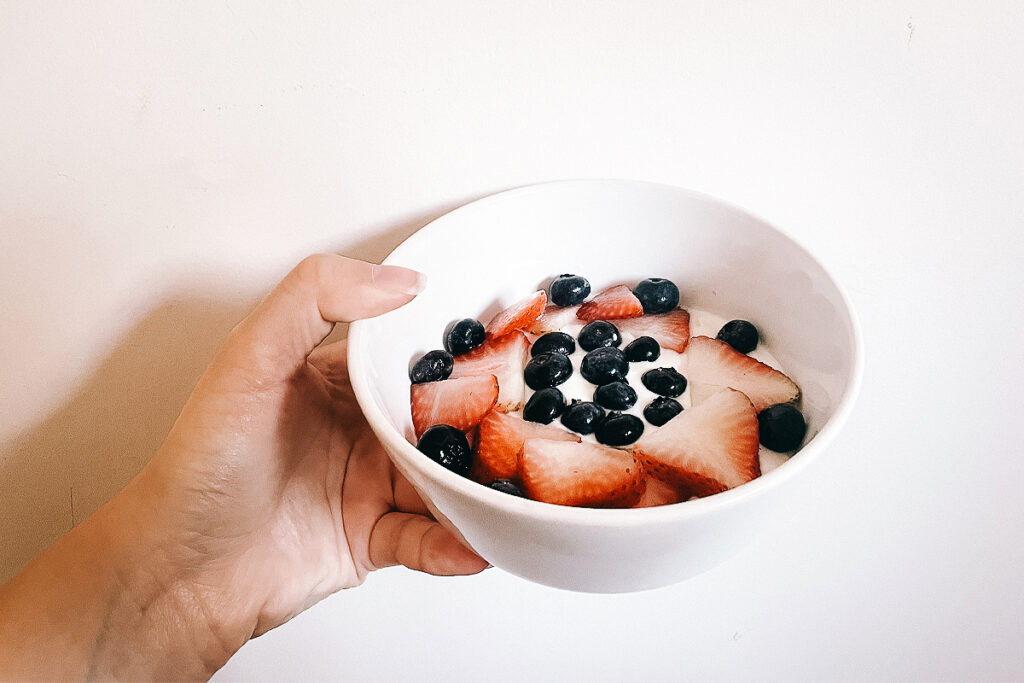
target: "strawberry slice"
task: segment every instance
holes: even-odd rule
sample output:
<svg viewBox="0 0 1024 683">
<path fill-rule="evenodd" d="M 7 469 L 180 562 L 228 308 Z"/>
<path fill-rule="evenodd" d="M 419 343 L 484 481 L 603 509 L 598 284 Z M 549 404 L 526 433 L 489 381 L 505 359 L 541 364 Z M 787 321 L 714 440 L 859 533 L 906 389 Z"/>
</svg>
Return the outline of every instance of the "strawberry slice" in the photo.
<svg viewBox="0 0 1024 683">
<path fill-rule="evenodd" d="M 515 331 L 530 327 L 544 311 L 547 300 L 545 290 L 538 291 L 519 301 L 495 315 L 485 327 L 485 332 L 488 337 L 497 338 Z"/>
<path fill-rule="evenodd" d="M 725 342 L 707 337 L 699 336 L 691 339 L 680 363 L 680 371 L 690 382 L 691 399 L 695 403 L 700 403 L 723 387 L 729 387 L 745 393 L 758 412 L 773 404 L 795 402 L 800 396 L 799 387 L 787 376 L 771 367 L 735 350 Z"/>
<path fill-rule="evenodd" d="M 630 507 L 642 497 L 645 480 L 643 470 L 632 453 L 603 445 L 538 439 L 526 439 L 520 461 L 522 483 L 528 496 L 536 500 L 557 504 L 586 507 Z"/>
<path fill-rule="evenodd" d="M 646 475 L 645 492 L 638 502 L 633 505 L 634 508 L 647 507 L 653 507 L 681 502 L 687 500 L 688 496 L 676 487 L 662 481 L 650 475 Z"/>
<path fill-rule="evenodd" d="M 582 441 L 579 436 L 553 425 L 545 425 L 524 420 L 519 417 L 493 410 L 484 417 L 479 426 L 477 461 L 472 476 L 480 483 L 487 484 L 496 479 L 512 479 L 518 475 L 520 458 L 525 440 L 535 438 L 577 442 Z"/>
<path fill-rule="evenodd" d="M 578 318 L 585 321 L 600 320 L 611 320 L 637 317 L 643 315 L 643 308 L 640 301 L 626 285 L 618 285 L 605 290 L 595 296 L 592 300 L 581 305 L 577 313 Z"/>
<path fill-rule="evenodd" d="M 679 352 L 685 351 L 690 338 L 690 314 L 685 310 L 679 308 L 669 312 L 661 314 L 649 314 L 634 318 L 617 321 L 616 325 L 622 334 L 631 334 L 634 338 L 642 336 L 650 336 L 657 340 L 661 346 Z"/>
<path fill-rule="evenodd" d="M 741 392 L 726 388 L 721 390 L 702 403 L 686 410 L 660 428 L 648 430 L 634 446 L 633 450 L 648 473 L 681 491 L 686 499 L 692 495 L 705 496 L 738 486 L 760 475 L 757 414 L 751 402 Z"/>
<path fill-rule="evenodd" d="M 570 324 L 578 323 L 577 314 L 579 306 L 560 307 L 558 306 L 547 306 L 542 313 L 529 327 L 525 328 L 530 334 L 539 335 L 554 331 L 561 331 Z"/>
<path fill-rule="evenodd" d="M 419 438 L 426 429 L 437 424 L 446 424 L 466 432 L 479 423 L 496 402 L 499 392 L 498 381 L 494 375 L 488 374 L 411 385 L 411 412 L 416 437 Z"/>
<path fill-rule="evenodd" d="M 500 410 L 513 411 L 522 407 L 524 401 L 525 383 L 523 372 L 528 357 L 530 342 L 523 332 L 514 332 L 497 338 L 488 339 L 480 346 L 468 353 L 455 358 L 451 378 L 457 378 L 478 375 L 493 375 L 497 378 L 499 389 L 497 404 Z"/>
</svg>

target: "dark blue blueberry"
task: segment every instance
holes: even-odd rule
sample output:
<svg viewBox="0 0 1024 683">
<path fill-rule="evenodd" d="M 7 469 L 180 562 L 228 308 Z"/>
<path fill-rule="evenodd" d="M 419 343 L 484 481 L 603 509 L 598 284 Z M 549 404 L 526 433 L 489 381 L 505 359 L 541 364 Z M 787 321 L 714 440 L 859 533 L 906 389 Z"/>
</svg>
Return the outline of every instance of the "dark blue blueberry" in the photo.
<svg viewBox="0 0 1024 683">
<path fill-rule="evenodd" d="M 611 446 L 623 446 L 631 444 L 638 440 L 643 433 L 644 429 L 643 421 L 631 414 L 613 412 L 600 422 L 595 431 L 595 436 L 600 443 Z"/>
<path fill-rule="evenodd" d="M 571 360 L 565 355 L 561 353 L 545 353 L 534 357 L 527 363 L 524 372 L 524 377 L 527 385 L 531 388 L 537 390 L 549 387 L 553 387 L 563 383 L 572 375 L 573 370 Z"/>
<path fill-rule="evenodd" d="M 453 369 L 453 356 L 445 350 L 433 350 L 418 359 L 410 371 L 410 379 L 413 384 L 443 380 L 448 378 L 451 374 Z"/>
<path fill-rule="evenodd" d="M 467 318 L 453 323 L 444 339 L 444 347 L 454 356 L 458 356 L 468 352 L 482 344 L 485 338 L 485 328 L 481 322 L 472 318 Z"/>
<path fill-rule="evenodd" d="M 523 495 L 516 484 L 513 481 L 504 479 L 492 481 L 488 486 L 493 489 L 507 494 L 519 497 L 523 497 Z"/>
<path fill-rule="evenodd" d="M 673 368 L 662 367 L 650 370 L 644 373 L 641 378 L 642 383 L 651 391 L 660 395 L 668 397 L 678 397 L 685 391 L 687 384 L 686 378 Z"/>
<path fill-rule="evenodd" d="M 637 400 L 637 393 L 630 385 L 623 381 L 616 381 L 598 387 L 594 394 L 594 401 L 605 408 L 613 410 L 624 410 L 633 406 Z"/>
<path fill-rule="evenodd" d="M 524 407 L 523 416 L 525 420 L 545 424 L 549 423 L 561 415 L 565 408 L 565 400 L 561 391 L 553 387 L 549 387 L 540 390 L 533 394 Z"/>
<path fill-rule="evenodd" d="M 621 350 L 613 347 L 601 347 L 587 353 L 582 360 L 580 370 L 582 376 L 588 381 L 599 386 L 612 382 L 625 380 L 629 367 L 624 354 Z"/>
<path fill-rule="evenodd" d="M 556 306 L 572 306 L 583 302 L 591 292 L 591 286 L 585 277 L 572 274 L 561 274 L 553 281 L 549 289 L 550 299 Z"/>
<path fill-rule="evenodd" d="M 677 307 L 679 302 L 679 291 L 675 284 L 664 278 L 649 278 L 640 282 L 633 291 L 634 295 L 640 300 L 645 314 L 656 314 L 669 312 Z"/>
<path fill-rule="evenodd" d="M 465 434 L 456 428 L 445 424 L 439 424 L 428 428 L 421 436 L 417 444 L 417 449 L 446 468 L 464 477 L 469 471 L 472 460 L 472 452 Z"/>
<path fill-rule="evenodd" d="M 561 332 L 548 332 L 537 339 L 531 348 L 531 356 L 536 356 L 542 354 L 555 352 L 567 355 L 572 354 L 576 349 L 576 344 L 571 335 Z"/>
<path fill-rule="evenodd" d="M 643 414 L 646 420 L 654 426 L 662 426 L 684 410 L 678 401 L 671 398 L 663 397 L 659 396 L 644 408 Z"/>
<path fill-rule="evenodd" d="M 654 338 L 649 336 L 642 336 L 635 339 L 626 346 L 624 350 L 626 359 L 631 362 L 640 362 L 657 360 L 660 356 L 661 351 L 660 346 Z"/>
<path fill-rule="evenodd" d="M 770 406 L 758 413 L 759 434 L 760 442 L 767 448 L 777 452 L 788 452 L 797 449 L 802 442 L 806 433 L 806 423 L 800 411 L 792 405 L 779 403 Z"/>
<path fill-rule="evenodd" d="M 737 351 L 741 353 L 748 353 L 754 350 L 758 344 L 759 340 L 759 334 L 755 326 L 750 322 L 743 320 L 731 320 L 725 324 L 717 334 L 717 339 L 725 342 Z"/>
<path fill-rule="evenodd" d="M 583 402 L 575 398 L 570 405 L 566 408 L 561 417 L 562 424 L 567 428 L 580 434 L 588 434 L 593 432 L 597 424 L 604 418 L 605 410 L 593 402 Z"/>
<path fill-rule="evenodd" d="M 579 346 L 586 351 L 590 351 L 602 347 L 618 347 L 621 343 L 621 336 L 618 330 L 612 323 L 601 320 L 597 320 L 588 323 L 582 328 L 578 336 Z"/>
</svg>

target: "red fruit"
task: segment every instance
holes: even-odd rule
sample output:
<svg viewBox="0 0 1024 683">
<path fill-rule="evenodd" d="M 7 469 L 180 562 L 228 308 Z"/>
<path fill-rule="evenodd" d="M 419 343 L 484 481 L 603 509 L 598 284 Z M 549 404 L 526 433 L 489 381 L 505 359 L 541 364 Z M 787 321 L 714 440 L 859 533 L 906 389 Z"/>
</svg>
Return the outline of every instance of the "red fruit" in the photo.
<svg viewBox="0 0 1024 683">
<path fill-rule="evenodd" d="M 510 479 L 518 476 L 520 456 L 526 439 L 538 438 L 542 439 L 581 442 L 579 436 L 553 425 L 544 425 L 524 420 L 519 417 L 493 410 L 484 417 L 479 426 L 478 449 L 473 478 L 482 483 L 486 484 L 496 479 Z"/>
<path fill-rule="evenodd" d="M 622 334 L 631 334 L 634 338 L 642 336 L 650 336 L 657 340 L 660 346 L 679 352 L 684 352 L 690 339 L 690 316 L 687 310 L 677 309 L 667 313 L 659 314 L 650 314 L 635 318 L 617 321 L 616 325 Z"/>
<path fill-rule="evenodd" d="M 585 321 L 600 320 L 613 320 L 637 317 L 643 315 L 643 308 L 640 301 L 626 285 L 619 285 L 605 290 L 595 296 L 592 300 L 581 305 L 577 313 L 578 318 Z"/>
<path fill-rule="evenodd" d="M 554 306 L 547 306 L 544 311 L 529 327 L 525 328 L 530 334 L 539 335 L 554 331 L 561 331 L 568 325 L 578 322 L 577 313 L 579 306 L 562 307 Z"/>
<path fill-rule="evenodd" d="M 517 410 L 523 406 L 525 387 L 523 372 L 527 360 L 530 344 L 528 338 L 521 332 L 514 332 L 497 338 L 488 339 L 480 346 L 468 353 L 455 358 L 451 378 L 457 378 L 478 375 L 494 375 L 497 379 L 499 387 L 497 405 L 501 410 L 510 411 Z"/>
<path fill-rule="evenodd" d="M 416 437 L 419 438 L 426 429 L 437 424 L 446 424 L 463 431 L 469 430 L 479 423 L 495 403 L 499 392 L 498 382 L 494 375 L 488 374 L 411 385 L 411 413 Z"/>
<path fill-rule="evenodd" d="M 785 375 L 747 355 L 737 351 L 723 341 L 700 336 L 691 339 L 679 368 L 680 372 L 688 379 L 693 403 L 700 403 L 723 387 L 729 387 L 742 392 L 748 397 L 758 412 L 773 404 L 795 402 L 800 396 L 799 387 Z"/>
<path fill-rule="evenodd" d="M 646 507 L 652 507 L 677 503 L 687 500 L 688 496 L 677 488 L 666 483 L 652 476 L 646 474 L 645 492 L 638 502 L 631 507 L 635 508 Z"/>
<path fill-rule="evenodd" d="M 557 504 L 586 507 L 630 507 L 642 497 L 645 480 L 643 470 L 632 453 L 603 445 L 534 439 L 526 439 L 520 461 L 521 478 L 526 494 L 535 500 Z"/>
<path fill-rule="evenodd" d="M 545 290 L 538 291 L 523 299 L 495 315 L 485 327 L 485 332 L 488 337 L 498 338 L 511 332 L 530 327 L 544 311 L 547 300 Z"/>
<path fill-rule="evenodd" d="M 747 397 L 733 389 L 722 389 L 704 402 L 685 410 L 660 428 L 648 430 L 634 446 L 634 452 L 651 475 L 678 489 L 686 499 L 692 496 L 705 496 L 735 487 L 760 475 L 757 414 Z"/>
</svg>

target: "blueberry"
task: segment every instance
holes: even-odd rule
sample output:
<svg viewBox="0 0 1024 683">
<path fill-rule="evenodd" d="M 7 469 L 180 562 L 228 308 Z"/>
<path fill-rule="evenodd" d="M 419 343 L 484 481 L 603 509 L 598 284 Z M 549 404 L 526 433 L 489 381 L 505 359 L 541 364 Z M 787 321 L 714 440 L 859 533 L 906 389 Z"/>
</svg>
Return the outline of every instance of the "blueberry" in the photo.
<svg viewBox="0 0 1024 683">
<path fill-rule="evenodd" d="M 618 347 L 621 343 L 621 336 L 617 328 L 611 323 L 601 320 L 597 320 L 588 323 L 582 328 L 578 336 L 579 346 L 586 351 L 590 351 L 602 347 Z"/>
<path fill-rule="evenodd" d="M 524 407 L 523 418 L 528 421 L 547 424 L 562 414 L 565 408 L 565 400 L 561 391 L 553 387 L 549 387 L 540 390 L 533 394 Z"/>
<path fill-rule="evenodd" d="M 456 428 L 445 424 L 439 424 L 428 428 L 421 436 L 417 444 L 417 449 L 442 466 L 457 474 L 465 476 L 469 471 L 472 460 L 472 452 L 465 434 Z"/>
<path fill-rule="evenodd" d="M 442 350 L 433 350 L 418 359 L 410 371 L 410 379 L 413 384 L 443 380 L 448 378 L 451 374 L 453 369 L 453 357 L 449 352 Z"/>
<path fill-rule="evenodd" d="M 638 440 L 644 431 L 643 421 L 633 415 L 614 412 L 608 415 L 597 427 L 595 431 L 595 436 L 600 443 L 611 446 L 623 446 L 631 444 Z"/>
<path fill-rule="evenodd" d="M 678 397 L 685 391 L 687 384 L 686 378 L 673 368 L 662 367 L 650 370 L 644 373 L 641 378 L 642 383 L 651 391 L 660 395 L 668 397 Z"/>
<path fill-rule="evenodd" d="M 571 376 L 573 371 L 570 359 L 565 354 L 552 352 L 537 355 L 528 362 L 524 371 L 524 377 L 527 385 L 531 388 L 537 390 L 549 387 L 553 387 L 563 383 Z"/>
<path fill-rule="evenodd" d="M 582 360 L 580 370 L 583 377 L 588 381 L 598 386 L 612 382 L 624 380 L 628 372 L 629 366 L 622 351 L 613 347 L 601 347 L 587 353 Z"/>
<path fill-rule="evenodd" d="M 444 339 L 444 347 L 454 356 L 458 356 L 468 352 L 482 344 L 485 338 L 485 328 L 481 322 L 472 318 L 466 318 L 453 324 Z"/>
<path fill-rule="evenodd" d="M 679 402 L 671 398 L 663 397 L 659 396 L 644 408 L 643 414 L 646 420 L 654 426 L 662 426 L 677 415 L 682 412 L 683 408 Z"/>
<path fill-rule="evenodd" d="M 669 312 L 677 307 L 679 302 L 679 291 L 675 284 L 664 278 L 649 278 L 640 282 L 633 291 L 634 295 L 640 300 L 645 314 L 656 314 Z"/>
<path fill-rule="evenodd" d="M 580 434 L 588 434 L 593 432 L 598 423 L 604 418 L 605 410 L 594 402 L 583 402 L 575 398 L 562 414 L 561 421 L 565 427 Z"/>
<path fill-rule="evenodd" d="M 759 341 L 759 334 L 755 326 L 750 322 L 743 320 L 731 320 L 725 324 L 717 334 L 717 339 L 725 342 L 737 351 L 741 353 L 748 353 L 756 348 Z"/>
<path fill-rule="evenodd" d="M 634 362 L 653 361 L 659 359 L 661 350 L 660 346 L 654 338 L 649 336 L 642 336 L 635 339 L 626 346 L 624 350 L 627 361 Z"/>
<path fill-rule="evenodd" d="M 568 356 L 576 351 L 576 344 L 571 335 L 561 332 L 548 332 L 537 339 L 531 348 L 531 356 L 535 356 L 546 353 L 557 352 Z"/>
<path fill-rule="evenodd" d="M 637 393 L 630 385 L 623 381 L 616 381 L 598 387 L 594 394 L 594 401 L 605 408 L 613 410 L 625 410 L 635 405 L 637 398 Z"/>
<path fill-rule="evenodd" d="M 488 486 L 493 489 L 507 494 L 519 497 L 523 497 L 523 495 L 516 484 L 513 481 L 506 479 L 492 481 Z"/>
<path fill-rule="evenodd" d="M 792 405 L 780 403 L 772 405 L 761 411 L 758 415 L 760 442 L 767 448 L 777 452 L 787 452 L 792 451 L 799 447 L 803 440 L 806 433 L 806 423 L 800 411 Z"/>
<path fill-rule="evenodd" d="M 549 291 L 551 302 L 558 306 L 570 306 L 578 304 L 584 301 L 591 291 L 591 286 L 585 277 L 572 274 L 561 274 L 551 284 Z"/>
</svg>

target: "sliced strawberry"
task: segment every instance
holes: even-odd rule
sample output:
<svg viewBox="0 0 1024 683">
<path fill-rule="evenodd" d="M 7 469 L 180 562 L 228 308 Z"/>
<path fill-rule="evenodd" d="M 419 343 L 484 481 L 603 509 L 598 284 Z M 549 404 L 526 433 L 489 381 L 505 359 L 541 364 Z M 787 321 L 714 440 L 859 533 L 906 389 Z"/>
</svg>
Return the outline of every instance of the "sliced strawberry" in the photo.
<svg viewBox="0 0 1024 683">
<path fill-rule="evenodd" d="M 748 398 L 738 391 L 726 388 L 721 390 L 702 403 L 687 409 L 660 428 L 647 431 L 634 446 L 634 452 L 651 475 L 679 489 L 687 498 L 692 495 L 705 496 L 738 486 L 760 475 L 758 452 L 758 429 L 757 414 Z"/>
<path fill-rule="evenodd" d="M 517 330 L 521 330 L 531 326 L 544 311 L 547 300 L 545 290 L 538 291 L 519 301 L 495 315 L 485 327 L 485 334 L 491 338 L 497 338 Z"/>
<path fill-rule="evenodd" d="M 476 426 L 494 405 L 499 393 L 498 381 L 493 374 L 488 374 L 411 385 L 411 412 L 415 432 L 417 439 L 428 428 L 437 424 L 446 424 L 461 430 L 466 431 Z"/>
<path fill-rule="evenodd" d="M 547 306 L 544 311 L 529 327 L 525 328 L 527 332 L 536 335 L 540 335 L 554 331 L 561 331 L 567 326 L 571 324 L 578 323 L 577 314 L 579 306 L 562 307 L 556 306 Z"/>
<path fill-rule="evenodd" d="M 679 368 L 690 383 L 691 399 L 695 404 L 703 401 L 723 387 L 730 387 L 746 394 L 758 412 L 771 405 L 796 401 L 800 395 L 799 387 L 783 373 L 745 354 L 740 353 L 723 341 L 701 336 L 691 338 Z"/>
<path fill-rule="evenodd" d="M 580 442 L 581 438 L 577 435 L 555 426 L 526 421 L 519 417 L 493 410 L 484 417 L 479 426 L 478 449 L 473 478 L 482 483 L 486 484 L 496 479 L 511 479 L 518 475 L 520 457 L 525 439 L 532 438 Z"/>
<path fill-rule="evenodd" d="M 526 439 L 521 458 L 521 479 L 527 496 L 540 501 L 565 505 L 588 507 L 630 507 L 642 497 L 645 478 L 642 468 L 631 452 L 596 444 Z"/>
<path fill-rule="evenodd" d="M 522 407 L 524 401 L 525 385 L 523 372 L 527 359 L 530 344 L 528 338 L 521 332 L 517 331 L 494 339 L 488 339 L 480 346 L 468 353 L 455 358 L 451 377 L 456 378 L 477 375 L 494 375 L 497 379 L 499 387 L 497 406 L 504 411 L 514 411 Z"/>
<path fill-rule="evenodd" d="M 644 494 L 637 503 L 631 506 L 635 508 L 659 506 L 681 502 L 685 500 L 689 497 L 686 492 L 681 492 L 678 488 L 662 481 L 650 475 L 646 475 L 645 490 Z"/>
<path fill-rule="evenodd" d="M 637 317 L 643 315 L 643 308 L 640 301 L 626 285 L 619 285 L 605 290 L 595 296 L 592 300 L 581 305 L 577 313 L 578 318 L 585 321 L 600 320 L 613 320 Z"/>
<path fill-rule="evenodd" d="M 686 310 L 676 309 L 667 313 L 659 314 L 650 314 L 630 319 L 619 320 L 615 323 L 622 334 L 631 334 L 634 338 L 642 336 L 650 336 L 657 340 L 661 346 L 678 352 L 684 352 L 690 339 L 690 315 Z"/>
</svg>

